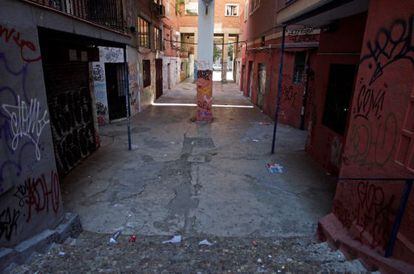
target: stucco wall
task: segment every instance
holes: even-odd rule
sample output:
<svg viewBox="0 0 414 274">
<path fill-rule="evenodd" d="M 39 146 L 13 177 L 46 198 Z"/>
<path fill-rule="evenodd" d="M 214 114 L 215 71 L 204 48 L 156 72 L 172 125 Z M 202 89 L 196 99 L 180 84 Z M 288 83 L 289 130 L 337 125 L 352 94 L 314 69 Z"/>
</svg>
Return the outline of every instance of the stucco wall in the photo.
<svg viewBox="0 0 414 274">
<path fill-rule="evenodd" d="M 379 0 L 370 2 L 358 74 L 353 99 L 348 132 L 346 138 L 340 174 L 342 177 L 385 178 L 394 177 L 401 178 L 414 177 L 414 137 L 413 132 L 414 110 L 413 74 L 414 70 L 413 29 L 414 1 L 399 1 L 398 5 L 385 0 Z M 391 229 L 401 197 L 403 182 L 393 183 L 386 181 L 345 181 L 340 184 L 336 194 L 334 212 L 339 219 L 355 238 L 359 240 L 382 253 L 391 235 Z M 411 194 L 397 240 L 394 257 L 414 263 L 414 193 Z"/>
<path fill-rule="evenodd" d="M 12 246 L 46 228 L 56 225 L 61 219 L 63 212 L 60 191 L 59 177 L 56 170 L 50 124 L 50 117 L 46 98 L 40 50 L 36 25 L 31 21 L 32 15 L 31 10 L 24 5 L 11 1 L 1 1 L 0 18 L 0 150 L 0 223 L 0 246 Z"/>
</svg>

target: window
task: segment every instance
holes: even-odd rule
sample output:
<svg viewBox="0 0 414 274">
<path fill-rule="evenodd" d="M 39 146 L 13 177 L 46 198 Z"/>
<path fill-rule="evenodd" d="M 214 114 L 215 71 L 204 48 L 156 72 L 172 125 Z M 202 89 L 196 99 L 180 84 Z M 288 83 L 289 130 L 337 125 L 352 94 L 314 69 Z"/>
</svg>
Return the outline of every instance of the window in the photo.
<svg viewBox="0 0 414 274">
<path fill-rule="evenodd" d="M 143 60 L 143 86 L 144 88 L 151 85 L 151 75 L 150 60 Z"/>
<path fill-rule="evenodd" d="M 186 0 L 185 5 L 185 14 L 188 15 L 198 15 L 198 0 Z"/>
<path fill-rule="evenodd" d="M 350 102 L 352 94 L 356 71 L 356 65 L 340 64 L 331 64 L 330 66 L 328 88 L 325 101 L 324 113 L 323 116 L 322 123 L 329 128 L 337 133 L 342 135 L 345 133 L 348 111 L 350 107 Z"/>
<path fill-rule="evenodd" d="M 295 55 L 294 67 L 293 76 L 293 83 L 295 83 L 297 84 L 302 82 L 304 77 L 305 71 L 306 56 L 306 52 L 296 52 Z"/>
<path fill-rule="evenodd" d="M 139 17 L 138 20 L 138 42 L 140 47 L 150 48 L 150 33 L 149 22 L 144 19 Z"/>
<path fill-rule="evenodd" d="M 163 44 L 162 33 L 160 29 L 156 27 L 154 27 L 154 45 L 156 50 L 160 50 L 160 52 L 163 48 L 162 46 Z"/>
<path fill-rule="evenodd" d="M 237 4 L 226 4 L 225 7 L 225 16 L 238 16 L 239 14 L 239 5 Z"/>
<path fill-rule="evenodd" d="M 261 45 L 263 48 L 266 44 L 266 41 L 265 36 L 262 36 L 261 39 Z"/>
<path fill-rule="evenodd" d="M 250 14 L 254 12 L 260 5 L 260 0 L 249 0 L 249 2 Z"/>
</svg>

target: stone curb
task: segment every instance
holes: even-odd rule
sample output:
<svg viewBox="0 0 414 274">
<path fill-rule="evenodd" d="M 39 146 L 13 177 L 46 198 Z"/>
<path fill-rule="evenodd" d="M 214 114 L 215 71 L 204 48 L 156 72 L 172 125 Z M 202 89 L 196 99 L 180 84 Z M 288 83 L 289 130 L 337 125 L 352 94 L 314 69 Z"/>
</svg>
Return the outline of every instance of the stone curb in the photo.
<svg viewBox="0 0 414 274">
<path fill-rule="evenodd" d="M 76 238 L 82 231 L 82 226 L 80 220 L 79 215 L 72 213 L 66 213 L 61 223 L 53 230 L 47 229 L 28 239 L 20 243 L 13 248 L 0 248 L 0 272 L 4 270 L 8 266 L 13 263 L 16 264 L 23 264 L 30 256 L 34 252 L 44 253 L 53 242 L 62 243 L 69 237 Z"/>
</svg>

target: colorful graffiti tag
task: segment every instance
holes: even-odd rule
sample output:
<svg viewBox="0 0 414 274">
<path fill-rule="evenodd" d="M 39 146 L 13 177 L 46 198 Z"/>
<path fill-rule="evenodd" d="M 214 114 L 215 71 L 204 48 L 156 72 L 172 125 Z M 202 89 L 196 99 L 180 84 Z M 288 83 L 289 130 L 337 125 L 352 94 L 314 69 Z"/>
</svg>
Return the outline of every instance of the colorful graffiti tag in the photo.
<svg viewBox="0 0 414 274">
<path fill-rule="evenodd" d="M 212 110 L 212 70 L 198 70 L 197 73 L 197 116 L 196 114 L 197 121 L 210 121 L 213 119 Z"/>
</svg>

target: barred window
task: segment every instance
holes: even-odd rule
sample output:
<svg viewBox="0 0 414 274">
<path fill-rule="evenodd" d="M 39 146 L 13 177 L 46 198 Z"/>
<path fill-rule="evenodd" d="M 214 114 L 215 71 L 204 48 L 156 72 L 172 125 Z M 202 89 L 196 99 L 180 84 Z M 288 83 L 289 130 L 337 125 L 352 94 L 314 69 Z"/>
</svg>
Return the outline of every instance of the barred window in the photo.
<svg viewBox="0 0 414 274">
<path fill-rule="evenodd" d="M 226 4 L 225 7 L 225 16 L 238 16 L 239 14 L 239 5 L 237 4 Z"/>
<path fill-rule="evenodd" d="M 161 50 L 164 48 L 162 47 L 163 43 L 162 32 L 160 28 L 154 27 L 154 45 L 156 50 Z"/>
<path fill-rule="evenodd" d="M 150 48 L 150 33 L 149 22 L 144 19 L 139 17 L 138 20 L 138 42 L 140 47 Z"/>
</svg>

